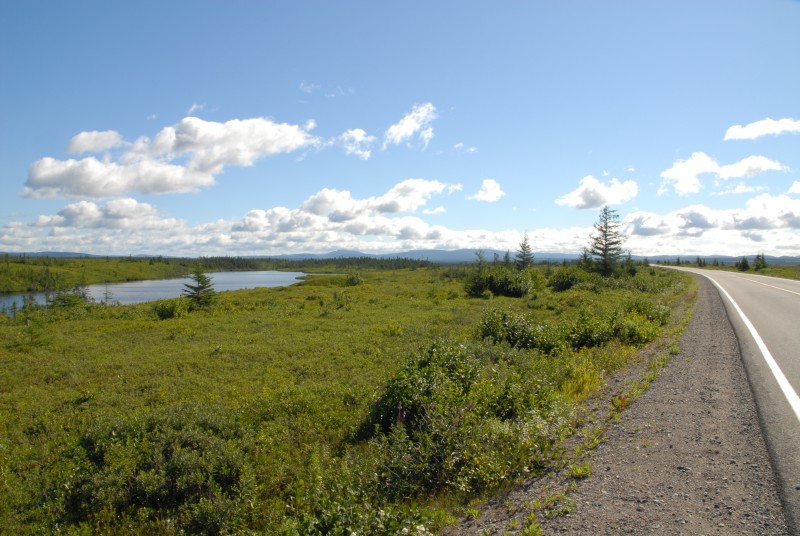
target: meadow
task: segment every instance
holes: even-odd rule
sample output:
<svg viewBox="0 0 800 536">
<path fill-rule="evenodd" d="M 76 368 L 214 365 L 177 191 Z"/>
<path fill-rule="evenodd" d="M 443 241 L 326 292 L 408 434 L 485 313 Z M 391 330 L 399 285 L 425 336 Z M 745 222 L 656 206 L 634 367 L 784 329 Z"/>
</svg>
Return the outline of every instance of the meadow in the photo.
<svg viewBox="0 0 800 536">
<path fill-rule="evenodd" d="M 524 274 L 530 284 L 521 298 L 472 293 L 476 267 L 397 262 L 336 264 L 307 266 L 320 272 L 291 287 L 223 292 L 212 306 L 190 312 L 183 298 L 129 306 L 76 303 L 61 307 L 29 307 L 12 318 L 0 314 L 0 523 L 9 533 L 124 534 L 157 533 L 392 534 L 437 532 L 477 499 L 543 471 L 559 459 L 559 442 L 574 431 L 579 405 L 603 386 L 604 378 L 639 360 L 652 344 L 675 338 L 684 321 L 694 295 L 694 279 L 680 272 L 639 266 L 607 278 L 572 267 L 536 265 Z"/>
</svg>

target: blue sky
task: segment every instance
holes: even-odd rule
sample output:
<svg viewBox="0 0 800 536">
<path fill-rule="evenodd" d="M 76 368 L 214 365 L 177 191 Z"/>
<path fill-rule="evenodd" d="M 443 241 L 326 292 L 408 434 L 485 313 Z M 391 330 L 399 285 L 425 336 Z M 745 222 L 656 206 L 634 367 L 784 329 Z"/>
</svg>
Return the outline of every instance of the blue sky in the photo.
<svg viewBox="0 0 800 536">
<path fill-rule="evenodd" d="M 618 210 L 633 254 L 800 255 L 800 1 L 788 0 L 453 2 L 200 2 L 3 1 L 0 16 L 0 251 L 76 251 L 95 254 L 262 255 L 354 249 L 371 252 L 458 248 L 515 250 L 526 231 L 534 251 L 580 252 L 603 205 Z"/>
</svg>

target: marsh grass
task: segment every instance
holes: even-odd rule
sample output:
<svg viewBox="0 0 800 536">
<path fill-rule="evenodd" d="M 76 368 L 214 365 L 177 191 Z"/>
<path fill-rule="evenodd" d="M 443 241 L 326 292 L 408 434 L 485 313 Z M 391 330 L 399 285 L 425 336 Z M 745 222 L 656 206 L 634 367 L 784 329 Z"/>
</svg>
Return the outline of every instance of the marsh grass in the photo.
<svg viewBox="0 0 800 536">
<path fill-rule="evenodd" d="M 434 267 L 382 270 L 359 267 L 357 280 L 350 274 L 312 276 L 292 287 L 223 292 L 211 308 L 189 312 L 181 300 L 125 306 L 87 304 L 22 311 L 13 319 L 0 315 L 0 523 L 10 533 L 154 533 L 259 531 L 269 533 L 392 533 L 405 529 L 419 534 L 453 520 L 446 508 L 486 493 L 546 465 L 549 447 L 569 432 L 571 408 L 597 389 L 603 378 L 636 359 L 642 340 L 629 333 L 657 334 L 662 320 L 649 319 L 649 307 L 663 315 L 686 290 L 685 274 L 663 271 L 556 291 L 544 285 L 527 298 L 466 298 L 462 271 Z M 496 311 L 554 331 L 553 349 L 514 347 L 505 339 L 478 336 L 482 319 Z M 578 346 L 568 337 L 580 324 L 620 325 L 619 318 L 635 324 L 602 343 Z M 436 367 L 420 364 L 441 349 Z M 399 402 L 407 413 L 398 420 Z"/>
</svg>

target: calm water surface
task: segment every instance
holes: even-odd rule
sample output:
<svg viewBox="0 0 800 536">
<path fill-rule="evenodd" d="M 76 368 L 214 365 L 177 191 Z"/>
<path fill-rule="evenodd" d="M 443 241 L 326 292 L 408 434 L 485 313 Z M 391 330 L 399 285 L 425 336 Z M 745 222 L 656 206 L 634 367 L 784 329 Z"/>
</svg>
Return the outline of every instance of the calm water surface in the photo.
<svg viewBox="0 0 800 536">
<path fill-rule="evenodd" d="M 121 283 L 89 285 L 87 289 L 91 298 L 98 302 L 118 303 L 124 305 L 177 297 L 181 295 L 184 285 L 193 282 L 189 277 L 173 279 L 140 281 Z M 262 271 L 247 271 L 245 272 L 207 272 L 216 291 L 225 291 L 249 288 L 288 286 L 298 282 L 300 277 L 307 274 L 300 272 Z M 21 308 L 25 297 L 29 296 L 42 304 L 46 303 L 46 293 L 30 293 L 28 294 L 8 294 L 0 295 L 0 310 L 10 310 L 15 302 Z"/>
</svg>

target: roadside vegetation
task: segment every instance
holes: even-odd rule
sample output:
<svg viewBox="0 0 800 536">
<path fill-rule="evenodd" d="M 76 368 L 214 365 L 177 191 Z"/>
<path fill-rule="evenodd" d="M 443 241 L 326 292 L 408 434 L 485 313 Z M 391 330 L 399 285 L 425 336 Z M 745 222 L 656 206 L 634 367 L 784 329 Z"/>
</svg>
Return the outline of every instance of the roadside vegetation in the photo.
<svg viewBox="0 0 800 536">
<path fill-rule="evenodd" d="M 482 261 L 462 266 L 406 265 L 408 261 L 344 263 L 331 275 L 314 275 L 291 287 L 216 293 L 214 300 L 192 308 L 192 290 L 184 297 L 139 305 L 113 306 L 73 300 L 60 306 L 26 307 L 13 318 L 0 314 L 0 525 L 10 533 L 124 534 L 235 533 L 251 531 L 274 534 L 428 534 L 473 511 L 474 501 L 562 462 L 559 443 L 576 429 L 578 409 L 617 370 L 638 362 L 646 345 L 675 334 L 682 322 L 671 311 L 693 299 L 693 278 L 678 271 L 658 270 L 615 256 L 608 276 L 588 257 L 578 266 L 536 264 L 521 246 L 520 264 Z M 525 288 L 506 294 L 483 282 L 507 277 Z M 207 290 L 208 284 L 199 268 L 194 283 Z M 589 474 L 590 466 L 574 467 L 575 479 Z"/>
</svg>

